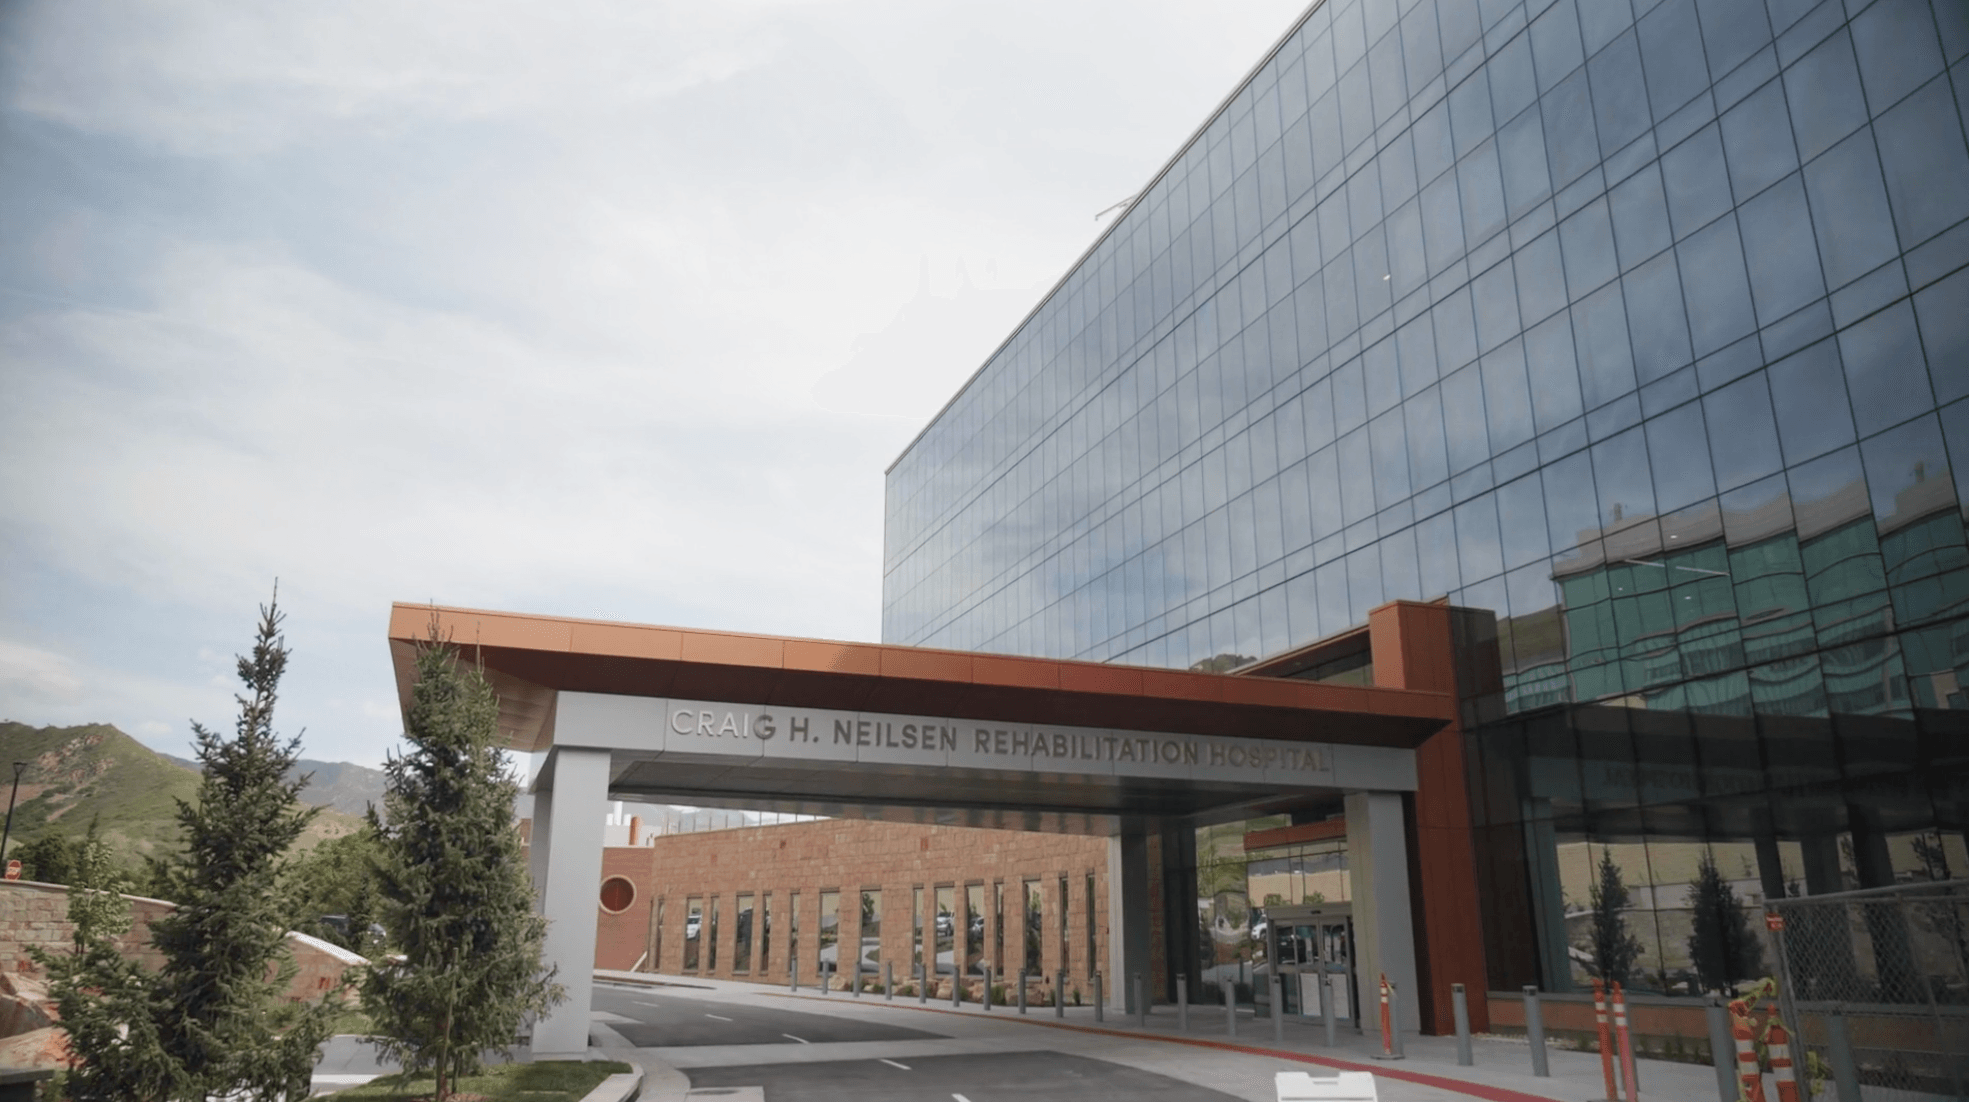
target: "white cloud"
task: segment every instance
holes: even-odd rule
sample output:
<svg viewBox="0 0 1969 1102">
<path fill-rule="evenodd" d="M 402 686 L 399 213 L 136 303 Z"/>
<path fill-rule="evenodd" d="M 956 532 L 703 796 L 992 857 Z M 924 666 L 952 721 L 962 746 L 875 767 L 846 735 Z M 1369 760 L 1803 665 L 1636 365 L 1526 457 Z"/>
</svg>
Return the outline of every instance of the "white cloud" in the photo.
<svg viewBox="0 0 1969 1102">
<path fill-rule="evenodd" d="M 53 704 L 73 703 L 80 698 L 84 684 L 68 659 L 52 652 L 9 640 L 0 639 L 0 687 L 9 694 Z"/>
<path fill-rule="evenodd" d="M 105 718 L 182 738 L 181 714 L 226 723 L 232 667 L 277 576 L 294 651 L 282 721 L 309 728 L 310 756 L 378 761 L 397 724 L 382 618 L 395 598 L 858 639 L 878 634 L 883 468 L 1095 236 L 1094 212 L 1137 188 L 1296 14 L 1299 0 L 1224 7 L 1191 0 L 929 6 L 878 0 L 696 4 L 532 3 L 302 6 L 31 0 L 0 9 L 0 319 L 0 573 L 23 582 L 0 592 L 0 637 L 35 642 L 5 665 L 0 712 L 37 723 Z"/>
</svg>

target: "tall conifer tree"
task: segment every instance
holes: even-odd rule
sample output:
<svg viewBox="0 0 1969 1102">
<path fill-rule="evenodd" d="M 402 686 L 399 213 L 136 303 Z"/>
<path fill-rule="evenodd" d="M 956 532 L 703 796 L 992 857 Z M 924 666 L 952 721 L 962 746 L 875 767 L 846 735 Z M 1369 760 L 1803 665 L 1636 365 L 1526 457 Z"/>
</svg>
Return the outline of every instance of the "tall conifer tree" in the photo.
<svg viewBox="0 0 1969 1102">
<path fill-rule="evenodd" d="M 455 647 L 440 638 L 434 623 L 430 640 L 422 647 L 405 735 L 411 750 L 386 762 L 385 819 L 370 812 L 380 843 L 378 890 L 380 915 L 402 959 L 369 969 L 362 990 L 364 1004 L 378 1025 L 377 1045 L 410 1072 L 433 1071 L 440 1102 L 455 1090 L 458 1079 L 478 1069 L 483 1052 L 512 1043 L 524 1022 L 562 998 L 541 960 L 546 922 L 533 912 L 533 890 L 522 859 L 514 813 L 518 785 L 502 757 L 497 728 L 498 702 L 479 668 L 462 667 Z"/>
<path fill-rule="evenodd" d="M 299 755 L 299 738 L 281 741 L 270 728 L 276 692 L 287 658 L 276 599 L 263 608 L 253 653 L 238 660 L 238 673 L 247 687 L 232 739 L 194 724 L 196 757 L 204 768 L 196 802 L 177 804 L 185 850 L 154 868 L 179 906 L 151 924 L 151 937 L 164 962 L 154 975 L 117 952 L 110 939 L 128 924 L 120 898 L 89 890 L 117 887 L 105 879 L 106 857 L 88 844 L 70 907 L 77 922 L 75 952 L 51 969 L 72 1050 L 79 1062 L 64 1087 L 70 1099 L 202 1102 L 216 1096 L 270 1100 L 307 1098 L 316 1051 L 327 1034 L 327 1000 L 294 1012 L 279 999 L 295 968 L 286 951 L 286 911 L 278 888 L 282 858 L 315 814 L 296 798 L 307 779 L 282 780 Z"/>
<path fill-rule="evenodd" d="M 237 660 L 238 675 L 247 688 L 231 739 L 194 723 L 195 756 L 203 769 L 196 803 L 178 802 L 185 854 L 171 873 L 178 909 L 152 924 L 152 937 L 164 960 L 154 986 L 154 1013 L 160 1046 L 184 1078 L 170 1096 L 200 1099 L 243 1092 L 262 1099 L 307 1097 L 318 1047 L 328 1034 L 327 1002 L 318 1003 L 277 1030 L 271 1011 L 294 972 L 286 947 L 288 913 L 279 887 L 284 857 L 318 812 L 298 799 L 309 778 L 285 779 L 300 756 L 300 737 L 282 739 L 271 729 L 277 689 L 288 659 L 276 598 L 263 608 L 253 652 Z"/>
</svg>

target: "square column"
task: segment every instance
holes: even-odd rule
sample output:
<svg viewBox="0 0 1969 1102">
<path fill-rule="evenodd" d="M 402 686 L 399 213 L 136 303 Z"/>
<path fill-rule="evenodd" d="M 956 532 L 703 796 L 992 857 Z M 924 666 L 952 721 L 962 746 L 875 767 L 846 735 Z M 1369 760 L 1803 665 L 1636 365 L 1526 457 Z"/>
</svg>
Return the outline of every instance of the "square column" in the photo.
<svg viewBox="0 0 1969 1102">
<path fill-rule="evenodd" d="M 543 790 L 531 794 L 528 798 L 531 803 L 530 817 L 532 824 L 529 842 L 529 870 L 535 894 L 535 913 L 544 914 L 548 869 L 551 850 L 552 790 Z"/>
<path fill-rule="evenodd" d="M 1143 973 L 1145 986 L 1152 981 L 1149 872 L 1147 827 L 1140 819 L 1124 819 L 1120 835 L 1109 839 L 1108 877 L 1109 913 L 1108 933 L 1109 961 L 1103 977 L 1108 1008 L 1127 1015 L 1137 1012 L 1133 1003 L 1132 974 Z"/>
<path fill-rule="evenodd" d="M 565 988 L 566 1001 L 550 1009 L 534 1027 L 532 1048 L 535 1057 L 581 1057 L 588 1051 L 594 968 L 610 754 L 608 750 L 557 748 L 549 760 L 551 795 L 535 793 L 536 831 L 543 820 L 549 825 L 543 846 L 537 846 L 533 866 L 540 870 L 538 853 L 546 851 L 542 912 L 548 920 L 542 963 L 558 968 L 557 981 Z"/>
<path fill-rule="evenodd" d="M 1391 792 L 1355 792 L 1344 797 L 1353 912 L 1362 1028 L 1379 1033 L 1379 978 L 1384 974 L 1399 990 L 1397 1028 L 1404 1031 L 1420 1031 L 1422 1019 L 1402 796 Z"/>
</svg>

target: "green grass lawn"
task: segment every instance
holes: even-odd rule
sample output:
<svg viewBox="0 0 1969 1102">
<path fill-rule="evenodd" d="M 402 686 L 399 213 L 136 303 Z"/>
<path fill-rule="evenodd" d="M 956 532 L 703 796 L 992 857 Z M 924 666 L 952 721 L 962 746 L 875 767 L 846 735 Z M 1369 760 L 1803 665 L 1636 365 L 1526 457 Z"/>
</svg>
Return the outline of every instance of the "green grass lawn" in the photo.
<svg viewBox="0 0 1969 1102">
<path fill-rule="evenodd" d="M 459 1093 L 483 1096 L 490 1102 L 576 1102 L 610 1075 L 634 1071 L 630 1065 L 616 1062 L 553 1061 L 529 1064 L 513 1064 L 488 1068 L 483 1074 L 463 1079 L 455 1089 Z M 400 1076 L 389 1076 L 332 1095 L 339 1100 L 400 1100 L 430 1097 L 435 1079 L 427 1073 L 407 1080 Z"/>
</svg>

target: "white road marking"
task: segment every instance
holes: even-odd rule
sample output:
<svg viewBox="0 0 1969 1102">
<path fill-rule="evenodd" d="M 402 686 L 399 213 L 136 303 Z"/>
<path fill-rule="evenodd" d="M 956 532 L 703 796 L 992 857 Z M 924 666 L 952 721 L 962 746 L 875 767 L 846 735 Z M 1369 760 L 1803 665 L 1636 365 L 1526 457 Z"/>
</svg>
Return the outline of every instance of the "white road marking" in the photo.
<svg viewBox="0 0 1969 1102">
<path fill-rule="evenodd" d="M 957 1102 L 971 1102 L 964 1095 L 953 1093 L 952 1098 Z"/>
<path fill-rule="evenodd" d="M 908 1066 L 898 1062 L 884 1058 L 879 1058 L 881 1062 L 896 1068 L 907 1071 L 911 1070 Z"/>
<path fill-rule="evenodd" d="M 722 1021 L 729 1022 L 734 1020 L 731 1018 L 714 1014 L 706 1013 L 706 1017 Z"/>
<path fill-rule="evenodd" d="M 660 1008 L 663 1004 L 656 1002 L 640 1000 L 632 1000 L 638 1005 L 655 1008 Z"/>
<path fill-rule="evenodd" d="M 805 1039 L 788 1033 L 784 1033 L 781 1035 L 802 1044 L 808 1044 L 812 1043 Z"/>
</svg>

